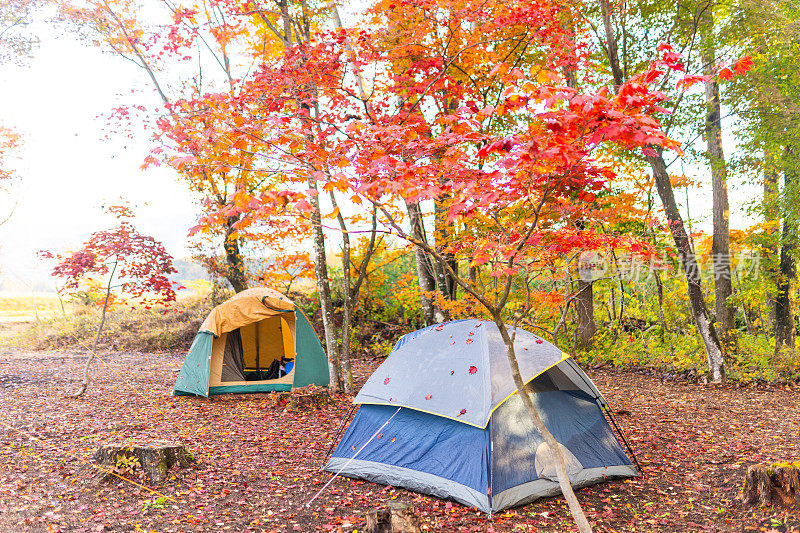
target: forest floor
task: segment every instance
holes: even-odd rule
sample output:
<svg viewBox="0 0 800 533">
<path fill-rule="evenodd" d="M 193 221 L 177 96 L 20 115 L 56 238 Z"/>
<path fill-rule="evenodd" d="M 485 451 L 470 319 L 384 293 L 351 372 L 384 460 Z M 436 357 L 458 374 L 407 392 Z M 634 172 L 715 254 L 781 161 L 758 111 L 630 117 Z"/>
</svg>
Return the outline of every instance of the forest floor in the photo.
<svg viewBox="0 0 800 533">
<path fill-rule="evenodd" d="M 85 355 L 71 351 L 23 351 L 7 348 L 0 356 L 0 531 L 351 531 L 362 528 L 366 512 L 393 498 L 412 504 L 423 518 L 426 530 L 500 532 L 571 531 L 571 521 L 562 498 L 546 498 L 495 516 L 493 520 L 473 509 L 402 490 L 338 478 L 308 509 L 304 505 L 331 476 L 318 471 L 321 461 L 351 400 L 342 394 L 326 407 L 298 412 L 288 411 L 268 394 L 218 396 L 207 399 L 169 395 L 184 354 L 104 352 L 97 366 L 96 381 L 82 400 L 66 397 L 77 386 Z M 643 467 L 645 477 L 596 485 L 577 491 L 585 511 L 598 531 L 800 531 L 800 514 L 775 508 L 743 510 L 739 498 L 745 471 L 750 464 L 800 458 L 800 391 L 797 386 L 710 387 L 635 373 L 590 369 L 589 373 L 612 406 Z M 147 488 L 126 482 L 98 485 L 93 480 L 92 453 L 102 444 L 124 441 L 182 440 L 199 461 L 188 469 L 174 470 L 165 484 Z M 355 366 L 358 387 L 379 362 L 361 360 Z"/>
</svg>

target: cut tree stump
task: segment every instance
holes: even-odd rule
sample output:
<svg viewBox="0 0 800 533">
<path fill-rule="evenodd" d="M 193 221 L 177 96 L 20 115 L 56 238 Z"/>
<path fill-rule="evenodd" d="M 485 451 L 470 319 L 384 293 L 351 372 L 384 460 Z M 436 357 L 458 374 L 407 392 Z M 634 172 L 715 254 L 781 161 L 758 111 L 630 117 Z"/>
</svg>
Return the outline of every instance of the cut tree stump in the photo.
<svg viewBox="0 0 800 533">
<path fill-rule="evenodd" d="M 795 462 L 780 462 L 767 466 L 756 464 L 749 467 L 746 473 L 742 499 L 744 507 L 776 505 L 791 508 L 800 507 L 800 461 Z"/>
<path fill-rule="evenodd" d="M 274 393 L 274 402 L 281 405 L 286 405 L 287 410 L 297 411 L 320 407 L 331 403 L 331 398 L 327 388 L 312 385 L 288 391 Z"/>
<path fill-rule="evenodd" d="M 94 461 L 107 469 L 100 472 L 98 482 L 106 482 L 120 479 L 114 473 L 126 477 L 139 468 L 144 471 L 149 483 L 161 483 L 167 478 L 168 470 L 173 466 L 186 467 L 195 460 L 182 444 L 170 443 L 149 443 L 147 444 L 114 444 L 104 445 L 95 452 Z"/>
<path fill-rule="evenodd" d="M 422 521 L 418 514 L 407 504 L 399 502 L 390 502 L 386 507 L 369 511 L 366 516 L 366 522 L 364 533 L 420 533 L 421 529 Z"/>
</svg>

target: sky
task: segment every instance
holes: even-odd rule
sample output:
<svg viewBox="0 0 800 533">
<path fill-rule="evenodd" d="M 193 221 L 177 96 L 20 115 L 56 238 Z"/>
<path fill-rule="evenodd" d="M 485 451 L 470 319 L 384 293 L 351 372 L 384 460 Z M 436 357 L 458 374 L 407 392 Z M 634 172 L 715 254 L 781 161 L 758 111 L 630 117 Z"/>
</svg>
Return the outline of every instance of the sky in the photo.
<svg viewBox="0 0 800 533">
<path fill-rule="evenodd" d="M 40 32 L 40 46 L 27 66 L 0 65 L 0 124 L 13 128 L 23 136 L 23 144 L 16 162 L 17 178 L 9 193 L 0 198 L 0 221 L 13 209 L 12 217 L 0 228 L 0 278 L 4 288 L 25 292 L 48 283 L 48 266 L 36 257 L 37 250 L 63 251 L 78 248 L 93 231 L 113 226 L 113 221 L 103 215 L 102 206 L 117 203 L 123 196 L 137 207 L 137 226 L 142 233 L 151 235 L 164 243 L 169 253 L 178 258 L 186 257 L 185 241 L 188 229 L 197 222 L 197 210 L 172 171 L 166 168 L 140 170 L 141 165 L 150 148 L 148 132 L 142 130 L 134 131 L 131 139 L 112 135 L 107 140 L 107 113 L 115 107 L 128 103 L 159 103 L 142 72 L 135 66 L 67 35 Z"/>
</svg>

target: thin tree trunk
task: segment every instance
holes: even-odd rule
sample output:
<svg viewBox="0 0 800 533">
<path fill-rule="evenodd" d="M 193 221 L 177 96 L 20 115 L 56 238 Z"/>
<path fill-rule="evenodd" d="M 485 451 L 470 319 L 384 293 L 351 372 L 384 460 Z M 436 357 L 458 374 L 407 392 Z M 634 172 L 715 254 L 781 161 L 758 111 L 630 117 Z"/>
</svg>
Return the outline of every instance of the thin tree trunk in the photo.
<svg viewBox="0 0 800 533">
<path fill-rule="evenodd" d="M 575 302 L 575 308 L 577 313 L 578 327 L 576 342 L 577 348 L 581 350 L 585 350 L 591 348 L 596 330 L 594 315 L 593 282 L 578 279 L 577 286 L 577 296 Z"/>
<path fill-rule="evenodd" d="M 96 332 L 89 358 L 86 363 L 83 370 L 83 381 L 80 388 L 71 397 L 78 398 L 84 395 L 88 388 L 90 381 L 90 376 L 89 372 L 92 364 L 96 356 L 100 337 L 105 323 L 107 311 L 112 289 L 112 284 L 115 273 L 119 263 L 119 258 L 116 257 L 110 274 L 108 279 L 105 298 L 101 316 L 101 320 Z"/>
<path fill-rule="evenodd" d="M 500 313 L 493 313 L 493 319 L 505 344 L 507 357 L 512 373 L 513 380 L 534 426 L 546 443 L 556 469 L 559 486 L 580 533 L 591 533 L 592 529 L 573 490 L 566 468 L 565 460 L 561 447 L 553 435 L 546 427 L 529 393 L 521 376 L 515 352 L 513 340 L 509 334 L 508 330 L 501 317 Z"/>
<path fill-rule="evenodd" d="M 450 199 L 446 196 L 439 196 L 434 201 L 434 222 L 435 228 L 434 232 L 436 247 L 439 252 L 445 261 L 435 261 L 436 284 L 440 294 L 447 300 L 455 300 L 456 296 L 457 286 L 453 276 L 449 272 L 458 272 L 458 265 L 454 255 L 445 251 L 451 239 L 451 225 L 447 219 L 447 200 Z M 444 313 L 446 316 L 445 320 L 449 320 L 449 313 Z M 447 266 L 443 263 L 447 261 Z"/>
<path fill-rule="evenodd" d="M 588 260 L 590 262 L 594 260 L 594 254 L 590 252 L 587 254 L 581 254 L 584 258 L 583 260 L 579 254 L 579 260 L 577 287 L 577 292 L 575 302 L 575 307 L 577 318 L 577 328 L 575 340 L 576 348 L 580 350 L 587 350 L 592 346 L 596 330 L 596 326 L 594 316 L 594 302 L 592 273 L 594 269 L 594 265 L 584 263 Z M 585 223 L 582 219 L 575 222 L 577 228 L 581 231 L 585 229 Z"/>
<path fill-rule="evenodd" d="M 735 310 L 728 300 L 733 292 L 732 285 L 729 234 L 729 207 L 727 185 L 727 168 L 722 143 L 721 109 L 719 89 L 719 85 L 713 75 L 715 63 L 715 43 L 713 37 L 714 20 L 711 4 L 705 13 L 702 26 L 704 35 L 704 48 L 703 52 L 704 74 L 710 78 L 705 84 L 706 109 L 705 128 L 708 155 L 712 179 L 713 228 L 712 245 L 712 257 L 714 268 L 715 307 L 717 330 L 724 347 L 729 350 L 735 350 L 736 343 L 734 317 Z"/>
<path fill-rule="evenodd" d="M 793 173 L 786 167 L 784 173 L 783 231 L 781 236 L 780 269 L 775 300 L 775 321 L 776 353 L 785 348 L 794 349 L 795 345 L 795 328 L 792 310 L 791 293 L 793 283 L 796 273 L 793 255 L 797 230 L 794 216 L 785 199 L 794 196 L 794 190 L 796 186 Z M 785 156 L 788 158 L 791 154 L 791 150 L 787 147 Z"/>
<path fill-rule="evenodd" d="M 664 208 L 672 235 L 685 272 L 691 313 L 704 344 L 707 357 L 710 378 L 714 382 L 725 381 L 725 371 L 723 351 L 712 322 L 709 320 L 704 298 L 700 274 L 694 253 L 674 196 L 674 192 L 663 156 L 657 148 L 657 155 L 647 155 L 647 160 L 651 167 L 658 192 Z M 610 7 L 607 0 L 601 0 L 606 38 L 606 49 L 614 79 L 615 86 L 619 88 L 623 84 L 622 73 L 616 51 L 616 42 L 610 18 Z"/>
<path fill-rule="evenodd" d="M 421 247 L 415 245 L 415 256 L 419 287 L 422 293 L 421 299 L 423 318 L 426 326 L 445 321 L 444 315 L 434 303 L 430 296 L 436 289 L 436 281 L 434 277 L 434 259 L 427 254 Z M 418 241 L 426 241 L 421 211 L 419 204 L 405 201 L 410 223 L 411 236 Z"/>
<path fill-rule="evenodd" d="M 707 359 L 710 378 L 714 382 L 721 382 L 725 380 L 725 368 L 722 348 L 713 325 L 709 320 L 703 295 L 702 282 L 695 255 L 691 247 L 690 241 L 674 197 L 674 193 L 663 157 L 659 155 L 646 157 L 651 166 L 658 191 L 667 217 L 670 230 L 685 272 L 690 309 L 698 331 L 704 343 Z"/>
<path fill-rule="evenodd" d="M 246 271 L 242 257 L 239 242 L 239 238 L 235 235 L 236 231 L 233 225 L 239 220 L 235 217 L 228 217 L 226 220 L 226 228 L 224 246 L 226 257 L 227 268 L 225 270 L 225 277 L 231 285 L 235 292 L 240 292 L 248 288 L 247 281 Z"/>
<path fill-rule="evenodd" d="M 762 248 L 764 271 L 769 285 L 771 283 L 778 284 L 778 268 L 779 260 L 778 255 L 777 234 L 774 225 L 778 220 L 778 173 L 776 165 L 776 158 L 771 149 L 764 148 L 763 204 L 764 220 L 767 225 L 767 239 Z M 775 332 L 776 314 L 775 294 L 767 288 L 766 298 L 768 310 L 769 327 L 763 327 L 766 334 L 769 330 Z"/>
<path fill-rule="evenodd" d="M 311 218 L 314 249 L 314 259 L 316 282 L 319 297 L 327 352 L 330 377 L 330 388 L 334 393 L 343 387 L 340 362 L 338 351 L 337 332 L 333 313 L 329 278 L 328 273 L 324 235 L 322 226 L 320 206 L 317 185 L 313 178 L 309 177 L 307 183 L 311 193 L 309 197 L 312 207 Z"/>
<path fill-rule="evenodd" d="M 663 308 L 664 297 L 663 292 L 663 285 L 660 276 L 659 272 L 654 272 L 654 278 L 656 283 L 658 300 L 658 311 L 660 324 L 662 332 L 661 336 L 662 342 L 666 333 L 666 325 Z"/>
</svg>

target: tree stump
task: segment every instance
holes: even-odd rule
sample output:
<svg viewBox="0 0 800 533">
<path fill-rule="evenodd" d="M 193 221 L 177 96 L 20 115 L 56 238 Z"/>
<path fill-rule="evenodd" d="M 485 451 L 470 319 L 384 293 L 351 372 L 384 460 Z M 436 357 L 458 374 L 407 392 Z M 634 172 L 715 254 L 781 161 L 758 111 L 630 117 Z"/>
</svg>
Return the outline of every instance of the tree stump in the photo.
<svg viewBox="0 0 800 533">
<path fill-rule="evenodd" d="M 328 404 L 332 401 L 327 388 L 312 385 L 305 387 L 299 388 L 289 391 L 275 393 L 275 403 L 282 405 L 286 405 L 286 410 L 297 411 L 320 407 Z"/>
<path fill-rule="evenodd" d="M 780 462 L 767 466 L 756 464 L 749 467 L 745 476 L 745 484 L 742 497 L 744 507 L 776 505 L 791 508 L 800 507 L 800 461 L 796 462 Z"/>
<path fill-rule="evenodd" d="M 115 474 L 126 477 L 132 474 L 138 469 L 142 469 L 150 483 L 161 483 L 167 479 L 168 470 L 173 466 L 186 467 L 195 460 L 183 445 L 171 443 L 150 443 L 141 445 L 119 444 L 104 445 L 95 452 L 94 460 L 106 469 L 100 473 L 98 482 L 105 482 L 119 479 Z"/>
<path fill-rule="evenodd" d="M 422 521 L 418 514 L 407 504 L 399 502 L 391 502 L 385 508 L 377 509 L 368 512 L 366 516 L 366 522 L 364 533 L 420 533 L 421 529 Z"/>
</svg>

